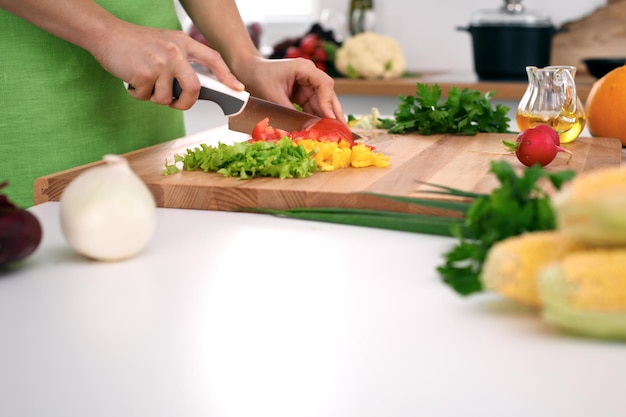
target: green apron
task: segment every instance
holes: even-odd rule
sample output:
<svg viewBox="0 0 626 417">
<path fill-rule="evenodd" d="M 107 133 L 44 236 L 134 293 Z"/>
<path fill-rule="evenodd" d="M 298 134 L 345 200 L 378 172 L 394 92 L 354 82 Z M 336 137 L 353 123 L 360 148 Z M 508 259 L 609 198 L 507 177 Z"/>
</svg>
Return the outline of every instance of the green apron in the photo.
<svg viewBox="0 0 626 417">
<path fill-rule="evenodd" d="M 60 39 L 0 8 L 0 183 L 7 180 L 9 185 L 0 191 L 21 207 L 33 205 L 33 187 L 35 178 L 101 159 L 105 153 L 120 154 L 183 136 L 185 132 L 182 112 L 152 103 L 135 100 L 126 92 L 121 81 L 106 72 L 88 52 Z M 99 4 L 122 19 L 142 25 L 162 28 L 181 29 L 172 0 L 97 0 Z"/>
</svg>

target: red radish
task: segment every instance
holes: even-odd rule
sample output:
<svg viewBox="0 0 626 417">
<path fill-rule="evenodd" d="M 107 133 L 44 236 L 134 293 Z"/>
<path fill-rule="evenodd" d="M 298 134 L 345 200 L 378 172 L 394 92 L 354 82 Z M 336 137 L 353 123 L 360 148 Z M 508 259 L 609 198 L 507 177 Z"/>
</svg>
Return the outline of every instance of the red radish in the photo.
<svg viewBox="0 0 626 417">
<path fill-rule="evenodd" d="M 554 140 L 554 136 L 550 131 L 557 133 L 553 129 L 545 125 L 539 125 L 525 130 L 518 135 L 515 143 L 504 141 L 502 142 L 509 150 L 514 151 L 519 161 L 526 166 L 530 167 L 535 164 L 539 164 L 543 167 L 551 163 L 559 152 L 567 152 L 571 159 L 572 152 L 562 147 Z"/>
<path fill-rule="evenodd" d="M 544 132 L 550 136 L 555 144 L 555 145 L 559 146 L 560 144 L 560 139 L 558 134 L 553 128 L 548 125 L 544 124 L 539 124 L 533 127 L 533 128 L 540 131 Z"/>
<path fill-rule="evenodd" d="M 41 226 L 38 220 L 33 214 L 26 210 L 21 209 L 11 202 L 6 195 L 0 193 L 0 266 L 23 259 L 33 253 L 40 243 L 42 236 L 42 231 Z M 0 184 L 0 189 L 7 185 L 7 181 Z"/>
</svg>

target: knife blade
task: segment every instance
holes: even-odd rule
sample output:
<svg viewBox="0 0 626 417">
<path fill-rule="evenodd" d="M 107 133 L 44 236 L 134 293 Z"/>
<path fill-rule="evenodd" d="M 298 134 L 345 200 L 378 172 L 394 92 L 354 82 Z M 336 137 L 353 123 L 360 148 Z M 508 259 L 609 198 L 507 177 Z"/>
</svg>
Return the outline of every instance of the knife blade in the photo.
<svg viewBox="0 0 626 417">
<path fill-rule="evenodd" d="M 217 104 L 228 118 L 228 127 L 232 130 L 250 134 L 257 123 L 268 116 L 271 126 L 285 130 L 289 132 L 301 130 L 322 118 L 314 115 L 252 96 L 246 91 L 238 91 L 230 88 L 209 75 L 197 73 L 201 86 L 198 99 L 211 101 Z M 173 97 L 178 98 L 182 91 L 179 82 L 174 79 Z M 361 136 L 353 132 L 353 139 L 358 140 Z"/>
</svg>

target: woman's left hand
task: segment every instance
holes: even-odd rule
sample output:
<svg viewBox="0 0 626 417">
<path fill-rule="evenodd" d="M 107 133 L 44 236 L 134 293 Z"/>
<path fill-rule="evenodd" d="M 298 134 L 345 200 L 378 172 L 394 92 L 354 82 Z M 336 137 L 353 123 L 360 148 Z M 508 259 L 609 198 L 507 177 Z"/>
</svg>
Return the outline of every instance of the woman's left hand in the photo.
<svg viewBox="0 0 626 417">
<path fill-rule="evenodd" d="M 334 80 L 327 74 L 316 67 L 312 61 L 304 58 L 286 59 L 267 59 L 263 57 L 253 43 L 240 15 L 235 0 L 179 0 L 201 34 L 211 47 L 218 51 L 236 78 L 245 85 L 245 89 L 253 95 L 286 106 L 300 105 L 304 111 L 323 117 L 336 118 L 345 122 L 343 111 L 334 89 Z"/>
<path fill-rule="evenodd" d="M 244 83 L 247 89 L 252 95 L 272 101 L 285 106 L 291 106 L 295 103 L 302 107 L 304 111 L 323 117 L 336 118 L 345 122 L 345 117 L 339 100 L 334 90 L 334 80 L 327 74 L 316 67 L 312 61 L 303 58 L 287 59 L 267 59 L 259 57 L 255 57 L 253 62 L 245 66 L 243 70 L 236 73 L 238 79 Z"/>
</svg>

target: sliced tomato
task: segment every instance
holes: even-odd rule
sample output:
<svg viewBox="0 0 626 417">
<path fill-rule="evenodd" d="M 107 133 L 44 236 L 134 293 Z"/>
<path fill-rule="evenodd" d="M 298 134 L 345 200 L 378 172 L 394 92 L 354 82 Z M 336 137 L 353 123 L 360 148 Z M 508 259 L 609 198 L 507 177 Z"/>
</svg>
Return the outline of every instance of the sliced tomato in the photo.
<svg viewBox="0 0 626 417">
<path fill-rule="evenodd" d="M 322 131 L 330 132 L 334 132 L 343 136 L 347 138 L 352 138 L 352 133 L 348 125 L 340 120 L 332 118 L 321 118 L 321 119 L 306 127 L 308 129 L 314 129 Z"/>
<path fill-rule="evenodd" d="M 316 130 L 310 129 L 303 129 L 305 130 L 296 131 L 292 132 L 292 137 L 294 140 L 299 139 L 305 139 L 320 140 L 320 136 L 322 135 L 322 132 Z"/>
<path fill-rule="evenodd" d="M 254 127 L 251 134 L 252 138 L 251 141 L 276 141 L 280 139 L 285 136 L 291 137 L 290 133 L 284 130 L 277 128 L 275 128 L 269 125 L 269 119 L 267 117 L 257 123 Z"/>
<path fill-rule="evenodd" d="M 292 132 L 292 136 L 293 140 L 304 139 L 309 139 L 318 141 L 339 142 L 343 140 L 348 143 L 352 146 L 353 142 L 350 140 L 346 140 L 343 136 L 333 132 L 320 131 L 320 130 L 310 128 L 299 131 Z"/>
<path fill-rule="evenodd" d="M 351 146 L 355 144 L 352 133 L 348 126 L 344 123 L 336 119 L 326 118 L 321 119 L 299 131 L 295 131 L 291 133 L 281 129 L 270 126 L 269 122 L 269 118 L 266 117 L 255 125 L 251 134 L 252 137 L 251 142 L 258 141 L 276 141 L 283 137 L 287 136 L 294 140 L 301 139 L 308 139 L 320 141 L 339 142 L 343 140 Z"/>
<path fill-rule="evenodd" d="M 354 144 L 353 135 L 350 129 L 347 124 L 337 119 L 329 118 L 323 118 L 306 127 L 305 126 L 305 130 L 315 130 L 323 133 L 332 137 L 337 136 L 342 139 L 346 140 L 349 144 Z"/>
</svg>

